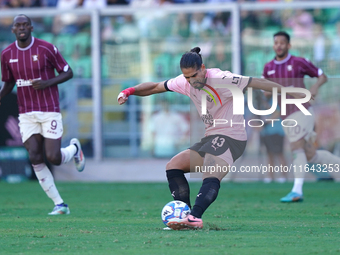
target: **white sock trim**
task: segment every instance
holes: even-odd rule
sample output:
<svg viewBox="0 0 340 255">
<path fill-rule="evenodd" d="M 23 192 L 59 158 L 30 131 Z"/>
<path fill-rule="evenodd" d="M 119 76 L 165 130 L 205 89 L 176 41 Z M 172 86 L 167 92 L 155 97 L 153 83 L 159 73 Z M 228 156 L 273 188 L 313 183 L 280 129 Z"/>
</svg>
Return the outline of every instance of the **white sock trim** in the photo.
<svg viewBox="0 0 340 255">
<path fill-rule="evenodd" d="M 65 163 L 66 163 L 70 162 L 74 156 L 77 150 L 77 147 L 73 144 L 70 145 L 65 148 L 61 148 L 62 160 L 63 165 Z"/>
<path fill-rule="evenodd" d="M 302 195 L 303 193 L 302 189 L 303 185 L 304 179 L 305 174 L 304 167 L 308 162 L 307 163 L 307 158 L 303 149 L 293 150 L 293 158 L 294 156 L 293 165 L 295 165 L 295 166 L 296 171 L 294 173 L 294 177 L 295 177 L 294 181 L 294 185 L 292 191 Z"/>
<path fill-rule="evenodd" d="M 301 195 L 303 194 L 302 187 L 303 187 L 304 179 L 305 178 L 295 178 L 294 181 L 294 185 L 292 191 L 293 192 L 297 193 Z"/>
</svg>

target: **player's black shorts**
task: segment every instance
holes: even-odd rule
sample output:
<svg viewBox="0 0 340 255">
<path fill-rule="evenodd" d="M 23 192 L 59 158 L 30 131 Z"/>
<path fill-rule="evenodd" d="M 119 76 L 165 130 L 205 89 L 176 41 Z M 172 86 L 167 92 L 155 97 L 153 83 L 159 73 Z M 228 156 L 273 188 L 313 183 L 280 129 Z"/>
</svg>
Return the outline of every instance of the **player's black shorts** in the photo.
<svg viewBox="0 0 340 255">
<path fill-rule="evenodd" d="M 274 135 L 262 136 L 261 139 L 263 144 L 265 145 L 267 152 L 270 152 L 274 154 L 278 154 L 283 153 L 284 136 L 277 134 L 272 134 Z"/>
<path fill-rule="evenodd" d="M 215 156 L 219 156 L 226 153 L 229 148 L 231 155 L 234 162 L 242 155 L 245 149 L 247 141 L 242 141 L 233 139 L 227 136 L 221 135 L 212 135 L 202 138 L 200 142 L 196 143 L 192 146 L 189 149 L 193 150 L 199 153 L 201 157 L 204 157 L 206 152 Z"/>
</svg>

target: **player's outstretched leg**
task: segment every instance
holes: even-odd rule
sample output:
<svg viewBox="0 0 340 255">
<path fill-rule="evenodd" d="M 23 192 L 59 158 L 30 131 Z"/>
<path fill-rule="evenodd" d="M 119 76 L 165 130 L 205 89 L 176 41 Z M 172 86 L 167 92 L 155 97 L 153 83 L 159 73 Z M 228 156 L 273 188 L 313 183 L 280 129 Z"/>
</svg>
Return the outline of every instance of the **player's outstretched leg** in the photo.
<svg viewBox="0 0 340 255">
<path fill-rule="evenodd" d="M 280 199 L 281 202 L 287 202 L 285 203 L 296 202 L 302 202 L 303 200 L 303 191 L 302 191 L 304 180 L 304 176 L 305 172 L 304 169 L 300 169 L 298 166 L 302 165 L 303 166 L 307 164 L 307 158 L 305 153 L 303 149 L 300 149 L 293 151 L 293 155 L 294 159 L 292 164 L 296 166 L 296 172 L 294 172 L 294 184 L 293 188 L 290 193 Z"/>
<path fill-rule="evenodd" d="M 75 145 L 77 149 L 76 153 L 75 153 L 73 158 L 74 158 L 75 165 L 78 171 L 81 172 L 84 170 L 85 166 L 85 157 L 82 150 L 81 145 L 78 139 L 76 138 L 74 138 L 70 140 L 70 145 Z"/>
<path fill-rule="evenodd" d="M 205 178 L 196 199 L 195 204 L 191 212 L 187 218 L 181 219 L 176 218 L 169 220 L 167 226 L 175 230 L 188 229 L 199 229 L 203 228 L 203 222 L 201 218 L 206 209 L 214 202 L 217 197 L 220 187 L 220 179 L 213 177 L 209 178 Z"/>
</svg>

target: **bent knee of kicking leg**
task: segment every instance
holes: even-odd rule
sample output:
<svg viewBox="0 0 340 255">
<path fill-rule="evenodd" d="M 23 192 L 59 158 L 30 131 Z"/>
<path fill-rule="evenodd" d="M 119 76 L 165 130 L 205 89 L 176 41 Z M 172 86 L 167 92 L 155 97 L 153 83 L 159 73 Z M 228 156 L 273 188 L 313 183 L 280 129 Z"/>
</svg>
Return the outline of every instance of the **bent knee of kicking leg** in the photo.
<svg viewBox="0 0 340 255">
<path fill-rule="evenodd" d="M 185 172 L 190 172 L 190 165 L 192 160 L 191 159 L 190 155 L 190 150 L 186 150 L 176 155 L 168 162 L 166 166 L 166 170 L 175 169 L 179 169 L 184 171 Z"/>
<path fill-rule="evenodd" d="M 179 169 L 184 171 L 185 172 L 189 171 L 188 170 L 186 164 L 187 163 L 182 161 L 185 161 L 180 159 L 182 158 L 174 156 L 176 157 L 173 157 L 166 165 L 166 170 L 175 169 Z"/>
<path fill-rule="evenodd" d="M 166 166 L 166 170 L 174 169 L 178 169 L 178 165 L 176 168 L 176 164 L 173 159 L 174 158 L 170 159 L 171 160 L 167 162 Z"/>
</svg>

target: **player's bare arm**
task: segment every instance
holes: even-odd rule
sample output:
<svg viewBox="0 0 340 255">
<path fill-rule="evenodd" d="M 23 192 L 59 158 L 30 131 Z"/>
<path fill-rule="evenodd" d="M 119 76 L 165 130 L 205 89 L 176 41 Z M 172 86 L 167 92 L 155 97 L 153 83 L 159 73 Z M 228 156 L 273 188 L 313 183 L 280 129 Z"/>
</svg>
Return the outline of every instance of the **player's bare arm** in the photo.
<svg viewBox="0 0 340 255">
<path fill-rule="evenodd" d="M 165 81 L 161 81 L 163 82 L 148 82 L 142 83 L 130 88 L 126 89 L 121 92 L 120 93 L 117 98 L 119 105 L 123 104 L 127 101 L 129 96 L 133 94 L 133 95 L 142 96 L 146 96 L 154 94 L 166 92 L 168 90 L 166 90 L 164 85 Z"/>
<path fill-rule="evenodd" d="M 47 80 L 43 80 L 39 79 L 35 80 L 31 80 L 32 84 L 32 87 L 36 90 L 44 89 L 51 86 L 60 84 L 72 78 L 73 76 L 73 72 L 71 68 L 69 67 L 67 71 L 65 72 L 60 73 L 59 75 L 51 79 Z"/>
<path fill-rule="evenodd" d="M 311 86 L 310 91 L 313 97 L 317 96 L 318 90 L 323 84 L 327 82 L 328 78 L 325 74 L 321 74 L 318 78 L 315 84 Z"/>
<path fill-rule="evenodd" d="M 260 78 L 252 78 L 252 79 L 248 85 L 248 87 L 251 87 L 256 89 L 260 89 L 265 91 L 272 92 L 273 88 L 277 88 L 278 93 L 281 93 L 281 88 L 283 88 L 283 86 L 277 83 L 273 82 L 272 81 Z M 286 94 L 288 94 L 291 96 L 293 96 L 295 98 L 305 98 L 306 96 L 306 95 L 302 93 L 298 93 L 290 92 Z M 313 96 L 312 99 L 314 99 Z"/>
<path fill-rule="evenodd" d="M 12 91 L 15 85 L 15 81 L 11 81 L 13 82 L 5 82 L 0 91 L 0 106 L 1 104 L 1 99 Z"/>
<path fill-rule="evenodd" d="M 272 90 L 275 86 L 277 88 L 279 93 L 281 92 L 281 88 L 284 87 L 274 82 L 265 79 L 259 78 L 252 78 L 249 84 L 248 83 L 248 87 L 251 87 L 256 89 L 260 89 L 268 92 L 272 92 Z"/>
</svg>

